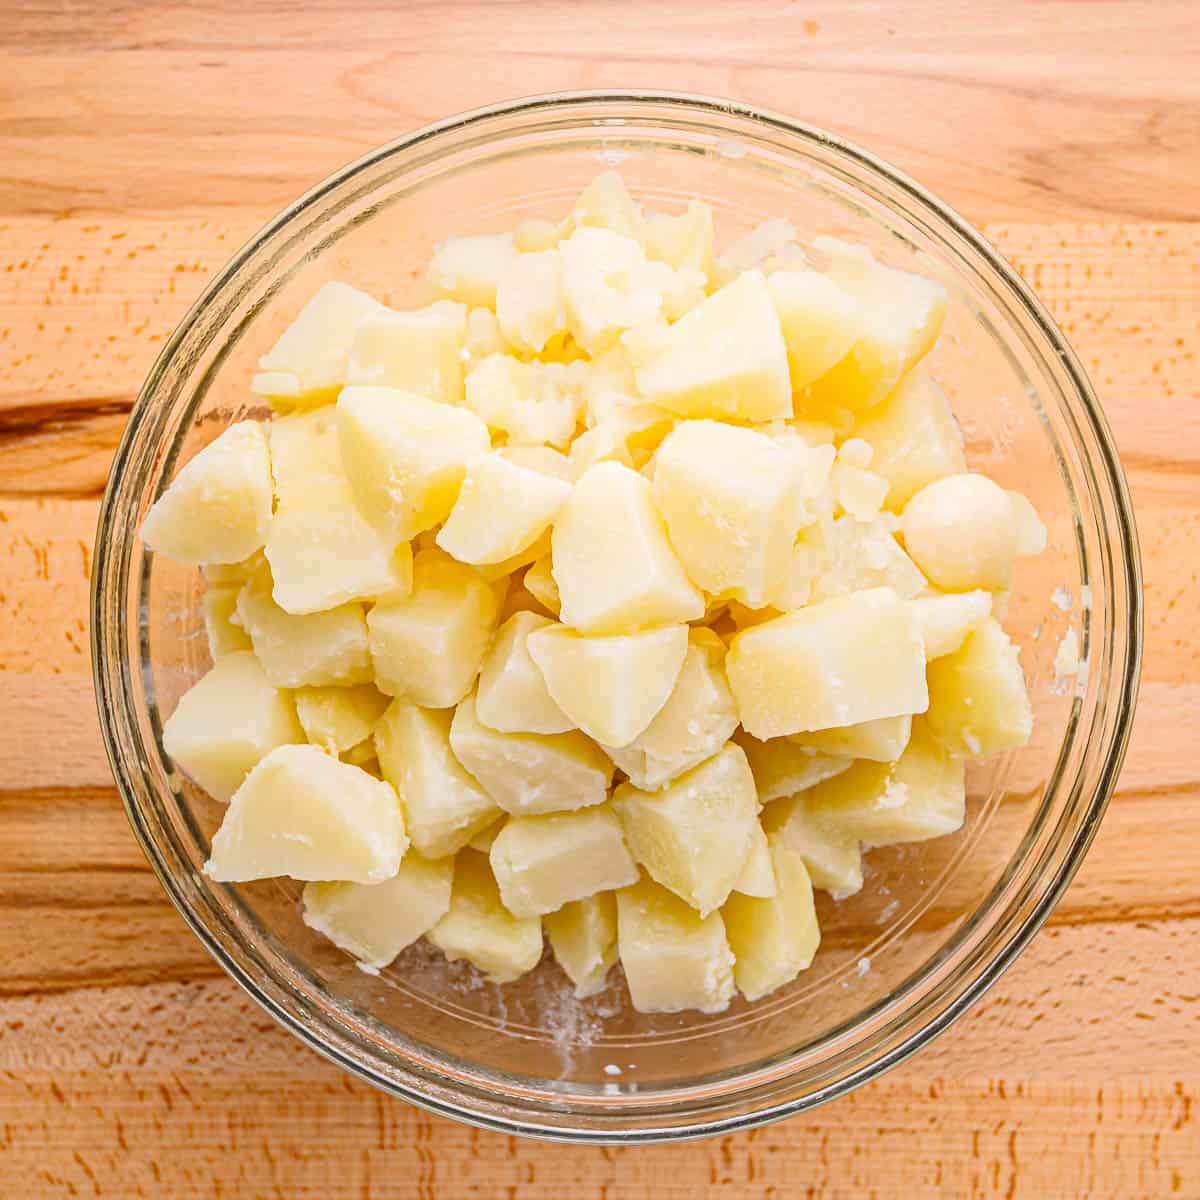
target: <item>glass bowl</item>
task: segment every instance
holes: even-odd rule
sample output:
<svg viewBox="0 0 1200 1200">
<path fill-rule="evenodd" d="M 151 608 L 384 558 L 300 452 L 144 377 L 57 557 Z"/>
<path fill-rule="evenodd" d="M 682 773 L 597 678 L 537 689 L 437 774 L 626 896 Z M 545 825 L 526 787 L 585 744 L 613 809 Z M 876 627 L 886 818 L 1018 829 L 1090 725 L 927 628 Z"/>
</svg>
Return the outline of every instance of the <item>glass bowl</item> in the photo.
<svg viewBox="0 0 1200 1200">
<path fill-rule="evenodd" d="M 933 1038 L 995 981 L 1045 919 L 1087 852 L 1118 774 L 1133 717 L 1141 642 L 1139 565 L 1129 497 L 1107 425 L 1077 358 L 1032 292 L 971 227 L 913 182 L 865 152 L 801 123 L 742 105 L 687 95 L 616 92 L 546 96 L 468 113 L 401 138 L 342 169 L 278 216 L 217 275 L 178 327 L 147 378 L 116 456 L 99 519 L 93 593 L 93 651 L 98 704 L 108 752 L 133 828 L 169 896 L 213 956 L 266 1010 L 310 1046 L 371 1083 L 431 1110 L 503 1131 L 570 1140 L 632 1142 L 723 1133 L 803 1110 L 873 1078 Z M 1047 551 L 1021 564 L 1005 622 L 1019 642 L 1037 719 L 1032 744 L 971 771 L 967 821 L 957 836 L 870 853 L 864 891 L 838 905 L 819 895 L 823 942 L 813 967 L 791 985 L 751 1006 L 739 1001 L 723 1014 L 641 1015 L 631 1009 L 618 971 L 600 997 L 576 1002 L 551 958 L 518 984 L 499 988 L 415 945 L 379 976 L 366 973 L 300 921 L 297 884 L 284 880 L 232 887 L 211 883 L 199 871 L 223 808 L 176 774 L 161 745 L 162 718 L 207 665 L 197 571 L 146 553 L 137 535 L 143 515 L 180 465 L 231 422 L 258 411 L 247 387 L 257 359 L 323 281 L 342 278 L 401 308 L 427 302 L 422 267 L 445 234 L 507 230 L 526 217 L 559 217 L 582 187 L 605 166 L 618 166 L 640 200 L 673 208 L 696 196 L 713 205 L 724 241 L 768 217 L 787 216 L 806 239 L 826 232 L 869 245 L 883 261 L 938 277 L 951 294 L 949 319 L 930 363 L 963 424 L 971 464 L 1031 497 L 1050 530 Z M 1056 650 L 1073 629 L 1085 667 L 1075 676 L 1055 675 Z"/>
</svg>

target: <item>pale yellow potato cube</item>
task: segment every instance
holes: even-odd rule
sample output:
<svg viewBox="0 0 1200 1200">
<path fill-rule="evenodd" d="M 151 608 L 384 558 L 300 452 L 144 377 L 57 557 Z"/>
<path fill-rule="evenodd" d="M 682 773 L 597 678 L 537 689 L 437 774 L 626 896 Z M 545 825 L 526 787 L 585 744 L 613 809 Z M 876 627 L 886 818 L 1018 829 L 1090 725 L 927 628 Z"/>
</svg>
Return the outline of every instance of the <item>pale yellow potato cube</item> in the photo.
<svg viewBox="0 0 1200 1200">
<path fill-rule="evenodd" d="M 320 288 L 267 353 L 259 359 L 260 372 L 251 380 L 251 392 L 268 398 L 276 409 L 309 407 L 331 401 L 344 383 L 351 349 L 362 321 L 368 317 L 387 312 L 386 308 L 367 294 L 342 282 L 328 282 Z"/>
<path fill-rule="evenodd" d="M 558 616 L 561 605 L 561 599 L 552 569 L 552 560 L 550 555 L 542 556 L 528 568 L 523 578 L 525 588 L 551 613 Z"/>
<path fill-rule="evenodd" d="M 516 816 L 574 810 L 602 803 L 612 782 L 613 766 L 604 753 L 579 730 L 553 735 L 502 732 L 485 727 L 478 719 L 473 695 L 458 703 L 449 734 L 454 755 L 503 810 Z"/>
<path fill-rule="evenodd" d="M 761 741 L 740 730 L 735 739 L 746 754 L 754 778 L 759 804 L 765 804 L 777 799 L 794 795 L 840 773 L 849 768 L 850 760 L 823 753 L 789 740 L 776 739 Z"/>
<path fill-rule="evenodd" d="M 779 218 L 773 218 L 764 221 L 726 247 L 717 258 L 715 265 L 714 280 L 720 286 L 725 286 L 744 273 L 761 266 L 767 259 L 776 254 L 796 238 L 796 230 L 789 221 Z"/>
<path fill-rule="evenodd" d="M 482 724 L 502 732 L 527 732 L 543 734 L 565 733 L 577 727 L 575 722 L 563 712 L 551 695 L 541 671 L 529 653 L 528 638 L 533 632 L 553 626 L 554 622 L 534 612 L 518 612 L 508 619 L 500 628 L 481 668 L 476 696 L 476 713 Z"/>
<path fill-rule="evenodd" d="M 449 910 L 427 934 L 427 939 L 451 961 L 462 959 L 469 961 L 495 983 L 512 982 L 534 968 L 540 960 L 543 950 L 541 920 L 537 917 L 518 918 L 509 913 L 502 903 L 497 885 L 486 857 L 470 849 L 461 852 L 455 861 L 454 878 Z"/>
<path fill-rule="evenodd" d="M 1040 554 L 1045 548 L 1047 540 L 1047 531 L 1032 503 L 1020 492 L 1009 490 L 1007 493 L 1010 500 L 1016 539 L 1018 556 L 1034 556 Z"/>
<path fill-rule="evenodd" d="M 754 781 L 743 750 L 731 742 L 717 755 L 680 776 L 658 792 L 647 793 L 627 783 L 614 792 L 613 805 L 619 815 L 633 856 L 657 882 L 674 892 L 704 915 L 721 906 L 741 874 L 752 847 L 759 806 Z"/>
<path fill-rule="evenodd" d="M 813 810 L 810 791 L 779 800 L 764 809 L 762 823 L 772 845 L 785 845 L 801 855 L 814 888 L 827 891 L 837 901 L 860 892 L 864 882 L 861 846 L 858 837 L 828 817 Z M 849 769 L 850 760 L 843 760 L 844 766 Z"/>
<path fill-rule="evenodd" d="M 440 301 L 422 310 L 403 312 L 390 311 L 370 316 L 359 325 L 351 351 L 346 378 L 347 385 L 379 386 L 399 389 L 447 404 L 461 404 L 464 398 L 463 365 L 467 331 L 467 312 L 463 305 L 448 301 Z"/>
<path fill-rule="evenodd" d="M 284 745 L 273 750 L 256 765 L 234 795 L 212 843 L 211 855 L 203 872 L 216 881 L 237 882 L 279 876 L 305 880 L 340 880 L 357 883 L 377 883 L 395 876 L 408 844 L 399 803 L 392 787 L 310 745 Z"/>
<path fill-rule="evenodd" d="M 227 654 L 252 648 L 250 637 L 241 626 L 236 615 L 237 602 L 240 586 L 210 587 L 202 595 L 202 604 L 208 648 L 214 662 Z"/>
<path fill-rule="evenodd" d="M 713 235 L 713 215 L 710 205 L 693 199 L 682 213 L 670 215 L 657 213 L 647 214 L 644 221 L 644 239 L 648 256 L 667 263 L 678 270 L 688 268 L 699 271 L 707 278 L 711 278 L 714 270 Z"/>
<path fill-rule="evenodd" d="M 388 700 L 371 683 L 349 687 L 301 687 L 294 694 L 297 714 L 308 741 L 337 756 L 357 746 L 371 736 L 375 724 L 388 705 Z"/>
<path fill-rule="evenodd" d="M 635 472 L 614 462 L 602 462 L 589 469 L 576 485 L 554 524 L 552 572 L 560 594 L 562 622 L 590 634 L 631 633 L 656 626 L 700 618 L 704 611 L 704 599 L 688 579 L 669 542 L 665 524 L 653 504 L 651 484 Z"/>
<path fill-rule="evenodd" d="M 572 812 L 510 818 L 493 843 L 489 857 L 504 905 L 514 916 L 525 917 L 554 912 L 566 903 L 632 884 L 639 879 L 638 870 L 626 846 L 619 821 L 608 805 Z"/>
<path fill-rule="evenodd" d="M 467 313 L 466 330 L 462 358 L 464 374 L 464 399 L 465 397 L 465 374 L 474 368 L 480 361 L 493 354 L 504 353 L 508 349 L 494 312 L 487 308 L 473 308 Z"/>
<path fill-rule="evenodd" d="M 786 347 L 763 273 L 751 270 L 727 285 L 680 318 L 666 333 L 664 351 L 636 373 L 639 390 L 650 404 L 690 417 L 734 418 L 745 421 L 762 421 L 791 416 L 793 411 Z"/>
<path fill-rule="evenodd" d="M 733 888 L 733 893 L 762 898 L 775 896 L 777 889 L 767 838 L 760 823 L 756 821 L 752 829 L 751 848 L 741 872 Z"/>
<path fill-rule="evenodd" d="M 736 634 L 725 665 L 743 726 L 753 736 L 764 739 L 858 723 L 878 718 L 924 712 L 928 705 L 923 644 L 907 605 L 891 589 L 878 587 L 810 606 Z"/>
<path fill-rule="evenodd" d="M 291 695 L 272 686 L 254 654 L 243 650 L 225 654 L 181 698 L 163 728 L 163 746 L 174 762 L 215 798 L 227 802 L 250 771 L 267 753 L 280 745 L 304 741 Z"/>
<path fill-rule="evenodd" d="M 802 745 L 810 747 L 818 753 L 837 757 L 866 759 L 878 762 L 892 762 L 899 758 L 908 742 L 911 734 L 912 718 L 910 713 L 898 716 L 886 717 L 831 729 L 809 732 L 796 736 L 793 740 Z"/>
<path fill-rule="evenodd" d="M 351 685 L 371 682 L 372 672 L 363 607 L 357 603 L 344 604 L 322 612 L 300 615 L 286 613 L 273 601 L 270 571 L 266 567 L 245 584 L 238 596 L 237 613 L 239 621 L 251 639 L 254 651 L 269 679 L 277 687 L 296 688 L 307 685 Z"/>
<path fill-rule="evenodd" d="M 237 562 L 225 564 L 207 563 L 201 565 L 201 574 L 208 586 L 216 588 L 228 587 L 239 588 L 249 578 L 266 565 L 265 555 L 261 549 L 246 558 Z"/>
<path fill-rule="evenodd" d="M 919 596 L 909 601 L 910 610 L 924 642 L 927 659 L 931 660 L 956 651 L 970 632 L 976 628 L 990 615 L 993 596 L 989 593 L 981 590 L 970 592 Z"/>
<path fill-rule="evenodd" d="M 627 439 L 620 428 L 613 424 L 601 424 L 582 433 L 572 443 L 569 456 L 576 478 L 580 477 L 592 466 L 601 461 L 614 461 L 634 470 L 634 462 Z"/>
<path fill-rule="evenodd" d="M 882 476 L 864 468 L 841 460 L 839 453 L 839 460 L 831 468 L 830 482 L 835 503 L 842 511 L 860 522 L 871 522 L 882 510 L 888 489 L 888 481 Z"/>
<path fill-rule="evenodd" d="M 305 923 L 367 966 L 378 970 L 388 965 L 407 947 L 430 930 L 449 910 L 454 868 L 453 859 L 430 861 L 411 849 L 403 857 L 396 875 L 380 883 L 309 882 L 303 891 L 303 918 Z"/>
<path fill-rule="evenodd" d="M 429 266 L 429 276 L 435 294 L 473 307 L 496 308 L 498 285 L 511 269 L 518 256 L 511 233 L 452 236 L 436 248 Z"/>
<path fill-rule="evenodd" d="M 597 227 L 640 241 L 642 234 L 643 219 L 640 206 L 631 197 L 621 175 L 617 171 L 609 170 L 597 175 L 582 192 L 572 210 L 570 220 L 573 227 Z"/>
<path fill-rule="evenodd" d="M 471 848 L 485 854 L 489 854 L 492 845 L 509 818 L 504 814 L 499 819 L 473 836 L 467 844 Z"/>
<path fill-rule="evenodd" d="M 288 613 L 305 614 L 331 609 L 348 601 L 405 593 L 411 588 L 412 555 L 408 544 L 376 527 L 360 509 L 343 465 L 338 436 L 338 417 L 333 408 L 327 407 L 274 420 L 270 438 L 277 502 L 264 549 L 274 581 L 274 601 Z M 349 469 L 356 474 L 358 466 L 351 458 Z"/>
<path fill-rule="evenodd" d="M 532 252 L 552 249 L 565 237 L 569 234 L 571 223 L 569 219 L 557 222 L 542 218 L 533 218 L 520 223 L 514 231 L 514 243 L 517 250 L 524 252 Z"/>
<path fill-rule="evenodd" d="M 502 446 L 495 453 L 504 460 L 517 466 L 538 472 L 553 479 L 572 484 L 577 475 L 567 455 L 547 445 L 517 445 Z"/>
<path fill-rule="evenodd" d="M 672 893 L 649 880 L 644 880 L 617 893 L 619 954 L 634 1007 L 638 1012 L 676 1012 L 692 1009 L 707 1013 L 723 1012 L 734 995 L 733 959 L 720 912 L 713 912 L 703 917 Z"/>
<path fill-rule="evenodd" d="M 469 461 L 455 504 L 437 537 L 437 544 L 461 562 L 475 564 L 495 564 L 514 557 L 534 543 L 549 527 L 572 490 L 570 484 L 543 472 L 520 465 L 504 456 L 503 452 L 495 452 Z"/>
<path fill-rule="evenodd" d="M 779 319 L 786 347 L 792 388 L 799 391 L 829 370 L 845 356 L 860 335 L 862 329 L 857 306 L 852 296 L 826 275 L 810 270 L 776 272 L 771 274 L 768 285 Z"/>
<path fill-rule="evenodd" d="M 821 563 L 812 581 L 809 601 L 818 602 L 868 589 L 888 587 L 903 599 L 910 599 L 927 590 L 928 582 L 922 572 L 896 540 L 881 517 L 865 524 L 848 514 L 821 525 L 818 533 L 803 543 L 811 547 L 812 560 Z"/>
<path fill-rule="evenodd" d="M 682 624 L 626 635 L 588 636 L 558 624 L 529 632 L 527 639 L 527 651 L 541 671 L 551 698 L 579 729 L 606 747 L 625 747 L 643 732 L 666 703 L 680 673 L 688 645 L 688 628 Z"/>
<path fill-rule="evenodd" d="M 927 725 L 937 739 L 953 754 L 976 757 L 1020 747 L 1030 739 L 1033 721 L 1032 712 L 1018 650 L 996 620 L 989 616 L 968 634 L 958 649 L 929 663 L 928 671 L 930 702 Z"/>
<path fill-rule="evenodd" d="M 681 422 L 660 445 L 655 458 L 653 498 L 667 525 L 671 543 L 692 582 L 712 594 L 728 594 L 759 608 L 779 589 L 799 528 L 800 494 L 792 457 L 767 435 L 712 420 Z"/>
<path fill-rule="evenodd" d="M 454 756 L 450 744 L 451 715 L 448 710 L 425 709 L 400 699 L 393 701 L 376 726 L 375 741 L 383 777 L 396 789 L 404 815 L 407 831 L 416 849 L 431 859 L 454 854 L 501 815 L 497 806 Z"/>
<path fill-rule="evenodd" d="M 718 752 L 731 736 L 739 721 L 724 672 L 725 647 L 717 635 L 708 629 L 696 628 L 689 631 L 687 652 L 671 695 L 645 730 L 632 742 L 621 748 L 606 747 L 609 756 L 637 788 L 655 790 Z"/>
<path fill-rule="evenodd" d="M 549 555 L 551 551 L 551 533 L 548 527 L 526 547 L 515 554 L 496 563 L 486 564 L 478 564 L 474 568 L 478 574 L 495 588 L 502 603 L 508 593 L 511 583 L 515 583 L 522 571 L 540 559 Z"/>
<path fill-rule="evenodd" d="M 570 903 L 544 918 L 545 930 L 556 959 L 573 984 L 576 997 L 585 998 L 604 990 L 609 970 L 617 960 L 617 908 L 615 895 L 611 892 L 602 892 Z"/>
<path fill-rule="evenodd" d="M 246 558 L 265 544 L 271 522 L 273 497 L 271 461 L 264 425 L 253 421 L 241 421 L 227 428 L 183 466 L 172 482 L 147 513 L 141 528 L 142 541 L 152 550 L 185 563 L 235 563 Z"/>
<path fill-rule="evenodd" d="M 869 846 L 881 846 L 925 840 L 950 834 L 962 826 L 965 813 L 965 790 L 963 762 L 946 751 L 931 735 L 921 722 L 914 722 L 911 740 L 898 761 L 888 764 L 856 760 L 848 771 L 818 785 L 806 795 L 810 812 Z"/>
<path fill-rule="evenodd" d="M 496 313 L 502 333 L 509 344 L 520 351 L 535 354 L 541 353 L 556 335 L 568 329 L 562 277 L 562 265 L 559 250 L 553 250 L 517 254 L 498 281 L 496 296 Z"/>
<path fill-rule="evenodd" d="M 855 434 L 873 447 L 872 470 L 888 480 L 889 486 L 885 503 L 893 510 L 900 511 L 911 497 L 930 482 L 966 471 L 962 434 L 944 393 L 921 367 L 907 373 L 883 401 L 856 421 Z"/>
<path fill-rule="evenodd" d="M 574 378 L 562 364 L 520 361 L 507 355 L 491 355 L 478 364 L 466 377 L 466 405 L 492 429 L 504 435 L 510 444 L 568 446 L 576 431 L 583 402 Z"/>
<path fill-rule="evenodd" d="M 381 600 L 367 614 L 368 640 L 378 688 L 389 695 L 403 696 L 424 707 L 439 708 L 454 706 L 471 690 L 496 628 L 501 601 L 494 589 L 467 565 L 456 562 L 439 550 L 420 551 L 414 562 L 414 581 L 411 595 L 401 600 Z"/>
<path fill-rule="evenodd" d="M 770 847 L 770 857 L 777 885 L 776 894 L 765 899 L 735 893 L 729 898 L 722 912 L 730 945 L 735 957 L 734 976 L 738 989 L 748 1001 L 755 1001 L 790 982 L 811 965 L 820 942 L 820 933 L 814 902 L 813 887 L 803 856 L 782 839 L 774 838 Z"/>
</svg>

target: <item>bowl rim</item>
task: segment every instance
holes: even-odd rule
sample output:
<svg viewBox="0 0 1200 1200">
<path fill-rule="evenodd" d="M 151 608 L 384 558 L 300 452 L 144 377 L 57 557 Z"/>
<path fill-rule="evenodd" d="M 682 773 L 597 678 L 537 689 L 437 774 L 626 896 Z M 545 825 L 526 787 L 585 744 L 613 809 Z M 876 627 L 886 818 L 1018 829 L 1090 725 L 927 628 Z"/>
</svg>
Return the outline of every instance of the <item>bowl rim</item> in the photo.
<svg viewBox="0 0 1200 1200">
<path fill-rule="evenodd" d="M 206 950 L 264 1011 L 308 1046 L 358 1078 L 426 1110 L 482 1128 L 544 1140 L 589 1144 L 628 1144 L 690 1140 L 740 1131 L 780 1120 L 844 1094 L 893 1068 L 947 1029 L 1000 978 L 1046 921 L 1086 856 L 1116 784 L 1131 735 L 1140 678 L 1143 635 L 1141 564 L 1132 502 L 1108 421 L 1082 364 L 1050 314 L 1021 276 L 968 221 L 908 175 L 847 139 L 769 108 L 697 93 L 641 88 L 561 91 L 527 96 L 466 110 L 383 143 L 322 179 L 258 229 L 212 278 L 169 336 L 142 384 L 112 462 L 98 516 L 91 584 L 91 646 L 94 690 L 105 749 L 131 827 L 162 888 Z M 1128 618 L 1124 654 L 1110 664 L 1117 683 L 1108 703 L 1120 706 L 1109 746 L 1096 769 L 1095 790 L 1067 854 L 1038 901 L 991 957 L 988 968 L 962 987 L 938 1012 L 866 1064 L 857 1065 L 813 1094 L 743 1112 L 689 1123 L 611 1130 L 549 1124 L 462 1107 L 375 1072 L 327 1044 L 264 991 L 250 973 L 228 958 L 215 936 L 197 916 L 146 827 L 116 729 L 114 683 L 105 666 L 112 649 L 105 619 L 105 585 L 112 573 L 118 486 L 133 450 L 137 427 L 175 354 L 201 316 L 263 244 L 330 193 L 390 157 L 438 136 L 497 118 L 515 118 L 542 111 L 621 105 L 666 107 L 716 118 L 749 120 L 831 150 L 906 194 L 964 240 L 1009 287 L 1055 352 L 1085 415 L 1098 455 L 1092 465 L 1107 488 L 1120 534 L 1124 572 L 1114 573 L 1114 589 L 1124 583 L 1124 594 L 1116 598 Z"/>
</svg>

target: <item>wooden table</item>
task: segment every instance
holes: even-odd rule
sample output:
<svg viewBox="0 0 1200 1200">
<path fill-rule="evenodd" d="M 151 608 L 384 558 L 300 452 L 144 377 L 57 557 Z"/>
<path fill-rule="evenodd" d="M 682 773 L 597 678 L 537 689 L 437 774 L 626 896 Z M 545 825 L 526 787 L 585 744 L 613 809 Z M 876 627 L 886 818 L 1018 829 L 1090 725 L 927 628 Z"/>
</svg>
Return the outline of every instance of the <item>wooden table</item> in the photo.
<svg viewBox="0 0 1200 1200">
<path fill-rule="evenodd" d="M 528 1200 L 720 1196 L 1200 1196 L 1200 726 L 1200 628 L 1193 602 L 1200 555 L 1200 370 L 1200 9 L 1194 1 L 905 3 L 573 3 L 569 0 L 388 4 L 381 0 L 83 4 L 4 0 L 0 33 L 0 1191 L 10 1197 L 510 1196 Z M 1146 661 L 1140 717 L 1119 793 L 1087 864 L 1045 931 L 982 1004 L 917 1059 L 846 1099 L 780 1125 L 692 1146 L 618 1150 L 548 1146 L 482 1133 L 416 1111 L 344 1076 L 278 1030 L 215 967 L 162 896 L 129 833 L 100 746 L 90 687 L 86 604 L 96 503 L 135 391 L 166 335 L 212 271 L 265 219 L 310 183 L 377 143 L 447 113 L 505 97 L 563 88 L 643 85 L 681 88 L 753 100 L 839 131 L 906 168 L 978 223 L 1040 291 L 1081 353 L 1108 407 L 1138 507 L 1146 574 Z"/>
</svg>

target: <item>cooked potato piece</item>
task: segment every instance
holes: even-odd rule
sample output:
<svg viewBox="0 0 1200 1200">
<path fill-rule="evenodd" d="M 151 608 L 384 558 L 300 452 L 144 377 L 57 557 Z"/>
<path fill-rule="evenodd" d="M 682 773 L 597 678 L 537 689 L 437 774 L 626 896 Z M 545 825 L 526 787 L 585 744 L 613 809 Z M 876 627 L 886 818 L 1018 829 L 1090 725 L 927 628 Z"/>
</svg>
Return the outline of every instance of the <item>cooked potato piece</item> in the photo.
<svg viewBox="0 0 1200 1200">
<path fill-rule="evenodd" d="M 465 236 L 452 236 L 436 248 L 430 264 L 429 278 L 437 295 L 475 307 L 496 309 L 498 284 L 512 268 L 518 256 L 511 233 Z"/>
<path fill-rule="evenodd" d="M 692 1008 L 711 1014 L 726 1009 L 734 993 L 733 959 L 720 912 L 713 912 L 704 917 L 666 889 L 649 880 L 644 880 L 617 893 L 619 955 L 635 1010 L 642 1012 L 677 1012 Z"/>
<path fill-rule="evenodd" d="M 240 588 L 249 578 L 266 565 L 265 554 L 260 550 L 235 563 L 222 564 L 214 563 L 201 564 L 201 573 L 207 585 L 212 588 Z"/>
<path fill-rule="evenodd" d="M 380 969 L 391 963 L 401 951 L 431 929 L 449 909 L 454 866 L 451 858 L 429 861 L 410 848 L 401 861 L 397 874 L 381 883 L 309 882 L 303 892 L 303 921 L 370 968 Z"/>
<path fill-rule="evenodd" d="M 639 241 L 642 236 L 643 219 L 640 207 L 631 197 L 619 172 L 610 170 L 597 175 L 581 193 L 571 213 L 571 224 L 576 227 L 594 227 L 611 231 Z"/>
<path fill-rule="evenodd" d="M 910 610 L 925 645 L 926 658 L 931 660 L 953 652 L 961 646 L 967 635 L 990 614 L 992 597 L 988 592 L 980 590 L 966 593 L 919 596 L 909 601 Z"/>
<path fill-rule="evenodd" d="M 347 372 L 347 384 L 396 388 L 447 404 L 461 405 L 464 397 L 463 376 L 463 352 L 466 342 L 467 315 L 465 306 L 448 301 L 440 301 L 424 309 L 408 312 L 386 312 L 369 316 L 359 325 L 351 351 Z"/>
<path fill-rule="evenodd" d="M 550 612 L 555 615 L 559 614 L 561 603 L 559 591 L 553 575 L 551 557 L 548 553 L 536 561 L 529 567 L 523 578 L 525 588 Z"/>
<path fill-rule="evenodd" d="M 714 264 L 713 249 L 714 236 L 712 211 L 710 205 L 693 199 L 682 213 L 672 215 L 656 213 L 646 215 L 644 222 L 644 239 L 648 256 L 667 263 L 678 270 L 688 268 L 699 271 L 707 278 L 712 278 Z"/>
<path fill-rule="evenodd" d="M 719 286 L 725 286 L 743 273 L 762 266 L 766 261 L 794 242 L 796 230 L 788 220 L 773 218 L 762 222 L 727 246 L 716 259 L 714 278 Z"/>
<path fill-rule="evenodd" d="M 294 694 L 297 714 L 308 741 L 337 756 L 354 747 L 370 737 L 375 723 L 387 707 L 388 701 L 373 685 L 365 684 L 352 687 L 301 687 Z"/>
<path fill-rule="evenodd" d="M 583 406 L 575 375 L 568 374 L 569 368 L 557 363 L 524 362 L 504 354 L 493 354 L 483 359 L 466 377 L 466 406 L 481 418 L 490 428 L 507 437 L 510 445 L 544 445 L 566 448 L 575 432 Z"/>
<path fill-rule="evenodd" d="M 557 222 L 542 218 L 532 218 L 521 223 L 515 228 L 513 236 L 516 249 L 523 252 L 531 252 L 552 249 L 570 232 L 570 219 Z"/>
<path fill-rule="evenodd" d="M 759 803 L 762 804 L 803 791 L 849 768 L 850 760 L 820 753 L 813 748 L 798 744 L 790 739 L 759 740 L 740 730 L 735 739 L 745 752 L 754 777 Z"/>
<path fill-rule="evenodd" d="M 887 479 L 861 466 L 843 460 L 841 450 L 831 470 L 830 481 L 833 497 L 838 508 L 859 522 L 870 522 L 880 514 L 888 489 Z M 866 445 L 859 439 L 851 439 L 861 445 Z"/>
<path fill-rule="evenodd" d="M 507 342 L 519 351 L 540 354 L 556 335 L 566 330 L 567 322 L 562 283 L 562 266 L 559 250 L 517 254 L 499 278 L 496 295 L 496 311 L 501 330 Z"/>
<path fill-rule="evenodd" d="M 541 958 L 543 947 L 541 920 L 537 917 L 517 918 L 503 907 L 497 885 L 486 857 L 470 849 L 461 852 L 455 862 L 453 886 L 449 910 L 427 934 L 428 940 L 450 960 L 466 959 L 496 983 L 512 982 L 535 967 Z"/>
<path fill-rule="evenodd" d="M 607 805 L 573 812 L 511 818 L 498 834 L 490 850 L 490 861 L 504 905 L 514 916 L 533 916 L 553 912 L 570 902 L 637 882 L 639 872 L 624 842 L 620 822 Z"/>
<path fill-rule="evenodd" d="M 229 427 L 186 463 L 146 515 L 140 534 L 148 548 L 181 562 L 215 564 L 239 562 L 264 545 L 271 522 L 273 495 L 270 452 L 263 424 L 245 420 Z"/>
<path fill-rule="evenodd" d="M 203 870 L 216 881 L 238 882 L 283 875 L 302 880 L 341 880 L 356 883 L 377 883 L 395 876 L 408 843 L 399 804 L 393 788 L 357 767 L 336 760 L 313 745 L 279 745 L 258 763 L 235 793 L 221 825 L 213 837 L 211 855 Z"/>
<path fill-rule="evenodd" d="M 501 626 L 481 668 L 476 698 L 477 718 L 485 725 L 500 732 L 564 733 L 576 728 L 575 723 L 558 706 L 548 690 L 543 674 L 528 652 L 528 636 L 535 631 L 554 626 L 552 620 L 532 612 L 517 612 Z"/>
<path fill-rule="evenodd" d="M 1025 745 L 1031 735 L 1033 718 L 1018 650 L 995 619 L 987 616 L 965 639 L 958 649 L 929 663 L 929 701 L 928 726 L 938 740 L 955 755 L 984 756 Z"/>
<path fill-rule="evenodd" d="M 808 607 L 738 633 L 733 640 L 726 662 L 727 674 L 744 728 L 753 736 L 763 739 L 925 711 L 928 705 L 923 644 L 907 606 L 888 588 L 866 590 Z"/>
<path fill-rule="evenodd" d="M 1047 542 L 1047 530 L 1031 502 L 1021 493 L 1009 489 L 1008 494 L 1012 511 L 1017 547 L 1016 553 L 1020 557 L 1038 555 L 1044 550 Z"/>
<path fill-rule="evenodd" d="M 794 740 L 804 746 L 810 747 L 818 753 L 847 758 L 858 758 L 881 762 L 892 762 L 899 758 L 908 742 L 911 732 L 912 718 L 909 713 L 899 716 L 880 718 L 860 723 L 797 735 Z"/>
<path fill-rule="evenodd" d="M 804 861 L 813 887 L 828 891 L 834 900 L 845 899 L 861 890 L 864 881 L 861 849 L 858 837 L 838 822 L 835 817 L 814 811 L 811 792 L 804 792 L 777 801 L 764 809 L 762 823 L 772 845 L 785 844 L 800 854 Z M 844 760 L 847 769 L 851 762 Z"/>
<path fill-rule="evenodd" d="M 499 819 L 473 836 L 467 844 L 472 848 L 484 854 L 488 854 L 497 836 L 509 819 L 505 813 Z"/>
<path fill-rule="evenodd" d="M 817 554 L 821 563 L 812 582 L 810 601 L 818 602 L 872 588 L 888 587 L 903 599 L 912 598 L 927 589 L 929 583 L 918 567 L 900 546 L 881 520 L 864 523 L 849 515 L 844 515 L 821 527 Z"/>
<path fill-rule="evenodd" d="M 217 587 L 210 585 L 202 597 L 206 636 L 210 655 L 214 662 L 225 655 L 238 651 L 251 649 L 252 644 L 248 634 L 241 626 L 236 613 L 239 586 Z"/>
<path fill-rule="evenodd" d="M 605 988 L 609 970 L 617 959 L 617 911 L 615 895 L 611 892 L 602 892 L 577 901 L 570 902 L 544 918 L 545 929 L 556 959 L 574 985 L 575 995 L 581 999 L 596 994 Z"/>
<path fill-rule="evenodd" d="M 769 897 L 776 894 L 777 888 L 767 839 L 760 823 L 756 821 L 752 829 L 751 848 L 742 871 L 733 888 L 733 892 L 748 896 L 761 897 Z"/>
<path fill-rule="evenodd" d="M 847 354 L 862 331 L 857 305 L 852 296 L 826 275 L 810 270 L 774 272 L 770 277 L 768 285 L 779 319 L 786 347 L 792 390 L 798 392 L 829 370 Z"/>
</svg>

